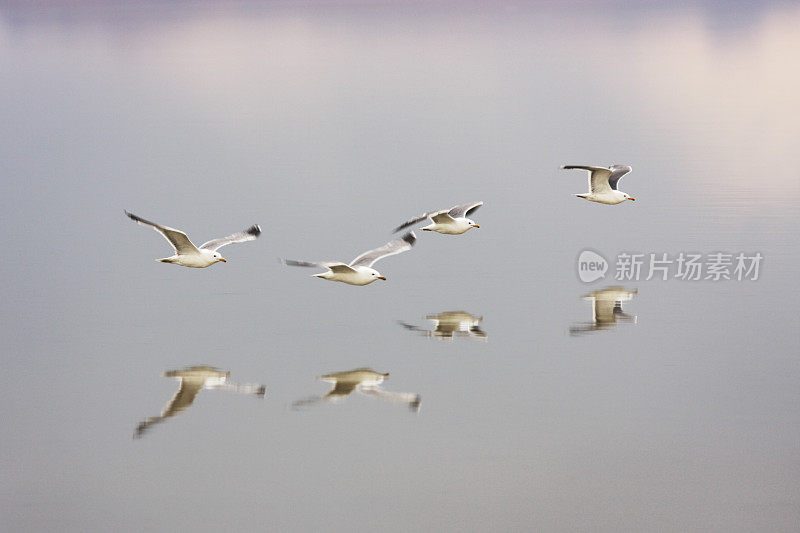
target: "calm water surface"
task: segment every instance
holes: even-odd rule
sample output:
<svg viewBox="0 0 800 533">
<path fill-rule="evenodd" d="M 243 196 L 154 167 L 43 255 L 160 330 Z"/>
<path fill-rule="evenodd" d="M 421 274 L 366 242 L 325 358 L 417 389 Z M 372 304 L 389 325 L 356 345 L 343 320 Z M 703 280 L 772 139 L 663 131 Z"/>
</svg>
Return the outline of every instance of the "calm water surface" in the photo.
<svg viewBox="0 0 800 533">
<path fill-rule="evenodd" d="M 72 4 L 5 2 L 0 5 L 0 202 L 3 249 L 0 330 L 3 342 L 0 520 L 5 531 L 416 530 L 789 531 L 800 524 L 800 366 L 797 356 L 800 104 L 800 9 L 791 3 L 684 3 L 677 7 L 617 3 L 472 5 L 399 2 L 216 4 L 92 2 Z M 459 237 L 423 233 L 414 250 L 377 264 L 388 280 L 356 288 L 312 278 L 308 270 L 281 267 L 277 257 L 348 260 L 389 240 L 391 228 L 419 212 L 479 199 L 486 203 L 474 216 L 481 227 Z M 764 256 L 758 281 L 615 280 L 613 263 L 604 280 L 585 285 L 577 276 L 576 257 L 588 247 L 612 261 L 620 253 L 756 253 Z M 198 271 L 153 262 L 170 251 L 160 236 L 127 220 L 122 209 L 185 230 L 197 243 L 260 223 L 261 240 L 223 249 L 229 262 Z M 604 207 L 570 196 L 585 191 L 585 175 L 559 165 L 629 163 L 634 170 L 620 185 L 638 201 Z"/>
</svg>

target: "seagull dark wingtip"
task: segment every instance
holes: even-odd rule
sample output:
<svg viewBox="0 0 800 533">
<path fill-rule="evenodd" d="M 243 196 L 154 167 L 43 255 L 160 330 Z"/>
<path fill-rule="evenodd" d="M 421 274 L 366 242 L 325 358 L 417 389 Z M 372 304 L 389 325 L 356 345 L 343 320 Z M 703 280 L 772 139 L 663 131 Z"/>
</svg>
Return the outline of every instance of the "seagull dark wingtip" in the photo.
<svg viewBox="0 0 800 533">
<path fill-rule="evenodd" d="M 392 230 L 392 233 L 396 233 L 402 230 L 411 225 L 410 223 L 405 223 L 401 225 Z"/>
<path fill-rule="evenodd" d="M 262 231 L 259 225 L 255 224 L 246 230 L 245 234 L 246 233 L 255 237 L 258 237 L 261 233 Z"/>
<path fill-rule="evenodd" d="M 410 245 L 413 246 L 417 239 L 417 238 L 413 231 L 411 231 L 403 235 L 402 239 Z"/>
</svg>

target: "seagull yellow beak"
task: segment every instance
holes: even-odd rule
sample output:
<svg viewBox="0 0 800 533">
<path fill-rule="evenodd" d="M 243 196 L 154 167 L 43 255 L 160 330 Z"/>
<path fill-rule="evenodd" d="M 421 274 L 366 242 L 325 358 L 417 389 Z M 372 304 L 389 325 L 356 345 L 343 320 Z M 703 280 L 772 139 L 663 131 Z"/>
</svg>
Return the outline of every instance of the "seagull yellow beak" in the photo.
<svg viewBox="0 0 800 533">
<path fill-rule="evenodd" d="M 377 279 L 385 280 L 388 279 L 384 276 L 377 276 Z"/>
<path fill-rule="evenodd" d="M 473 227 L 475 228 L 479 228 L 481 227 L 477 224 L 474 224 Z"/>
<path fill-rule="evenodd" d="M 631 197 L 630 197 L 627 199 L 634 201 L 635 201 L 635 198 Z"/>
<path fill-rule="evenodd" d="M 227 262 L 227 260 L 223 258 L 219 258 L 218 261 L 223 262 Z"/>
</svg>

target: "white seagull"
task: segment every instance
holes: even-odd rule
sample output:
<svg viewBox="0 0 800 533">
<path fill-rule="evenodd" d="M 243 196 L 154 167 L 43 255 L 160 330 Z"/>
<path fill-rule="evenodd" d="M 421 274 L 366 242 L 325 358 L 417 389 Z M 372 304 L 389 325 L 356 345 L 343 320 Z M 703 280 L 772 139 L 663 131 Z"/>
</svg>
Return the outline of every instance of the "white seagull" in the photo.
<svg viewBox="0 0 800 533">
<path fill-rule="evenodd" d="M 589 171 L 589 193 L 585 194 L 574 194 L 579 197 L 595 202 L 612 205 L 621 203 L 627 200 L 634 200 L 636 199 L 617 189 L 618 181 L 633 169 L 629 166 L 623 165 L 613 165 L 608 168 L 604 167 L 573 165 L 563 165 L 561 169 L 580 169 Z"/>
<path fill-rule="evenodd" d="M 229 244 L 254 240 L 262 233 L 259 225 L 254 225 L 244 231 L 221 238 L 211 240 L 203 244 L 198 248 L 192 243 L 184 232 L 168 227 L 159 225 L 141 218 L 125 210 L 126 215 L 139 224 L 152 227 L 158 232 L 165 237 L 175 250 L 175 254 L 170 257 L 158 259 L 156 261 L 175 264 L 186 267 L 201 268 L 207 267 L 217 262 L 228 262 L 216 251 L 220 248 Z"/>
<path fill-rule="evenodd" d="M 446 210 L 434 211 L 426 213 L 411 219 L 394 229 L 395 233 L 403 229 L 428 218 L 434 223 L 422 228 L 424 231 L 434 231 L 443 234 L 457 235 L 462 234 L 472 228 L 479 228 L 480 226 L 467 217 L 483 205 L 483 201 L 479 201 L 460 205 L 458 205 Z"/>
<path fill-rule="evenodd" d="M 283 259 L 284 264 L 292 266 L 328 268 L 326 272 L 316 274 L 312 276 L 353 285 L 366 285 L 378 279 L 387 280 L 379 272 L 371 267 L 379 260 L 388 256 L 398 254 L 411 249 L 417 239 L 413 232 L 408 232 L 399 239 L 392 241 L 381 247 L 365 252 L 353 260 L 349 265 L 342 262 L 312 262 Z"/>
</svg>

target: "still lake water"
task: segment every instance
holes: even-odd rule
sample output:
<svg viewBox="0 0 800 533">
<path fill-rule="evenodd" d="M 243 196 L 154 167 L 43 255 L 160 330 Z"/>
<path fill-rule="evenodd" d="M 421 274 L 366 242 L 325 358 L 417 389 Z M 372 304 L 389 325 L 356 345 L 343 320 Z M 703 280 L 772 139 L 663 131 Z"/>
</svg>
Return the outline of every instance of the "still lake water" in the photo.
<svg viewBox="0 0 800 533">
<path fill-rule="evenodd" d="M 789 531 L 800 525 L 800 360 L 798 356 L 798 232 L 800 228 L 800 9 L 793 3 L 685 3 L 671 7 L 618 3 L 549 4 L 289 3 L 254 4 L 81 2 L 71 4 L 0 3 L 0 204 L 3 241 L 2 332 L 0 521 L 5 531 L 416 530 Z M 419 212 L 484 199 L 474 218 L 482 226 L 459 237 L 422 233 L 414 250 L 377 263 L 387 281 L 356 288 L 311 278 L 312 271 L 282 267 L 277 257 L 348 260 L 389 240 L 391 228 Z M 764 257 L 757 281 L 615 280 L 615 258 L 620 253 L 760 253 Z M 197 243 L 259 223 L 265 232 L 258 241 L 222 249 L 229 262 L 198 271 L 153 262 L 170 251 L 163 238 L 125 218 L 123 209 L 186 231 Z M 638 199 L 615 206 L 594 205 L 571 195 L 585 190 L 585 176 L 560 164 L 631 164 L 620 188 Z M 228 383 L 265 385 L 266 394 L 207 389 L 167 409 L 178 383 L 161 374 L 199 365 L 230 372 Z M 310 401 L 332 389 L 320 376 L 364 367 L 390 374 L 371 394 L 342 394 L 339 402 Z M 587 285 L 577 278 L 576 257 L 588 248 L 612 262 L 605 279 Z M 626 293 L 616 314 L 608 297 L 594 320 L 589 293 L 617 286 Z M 459 330 L 456 310 L 476 318 Z"/>
</svg>

